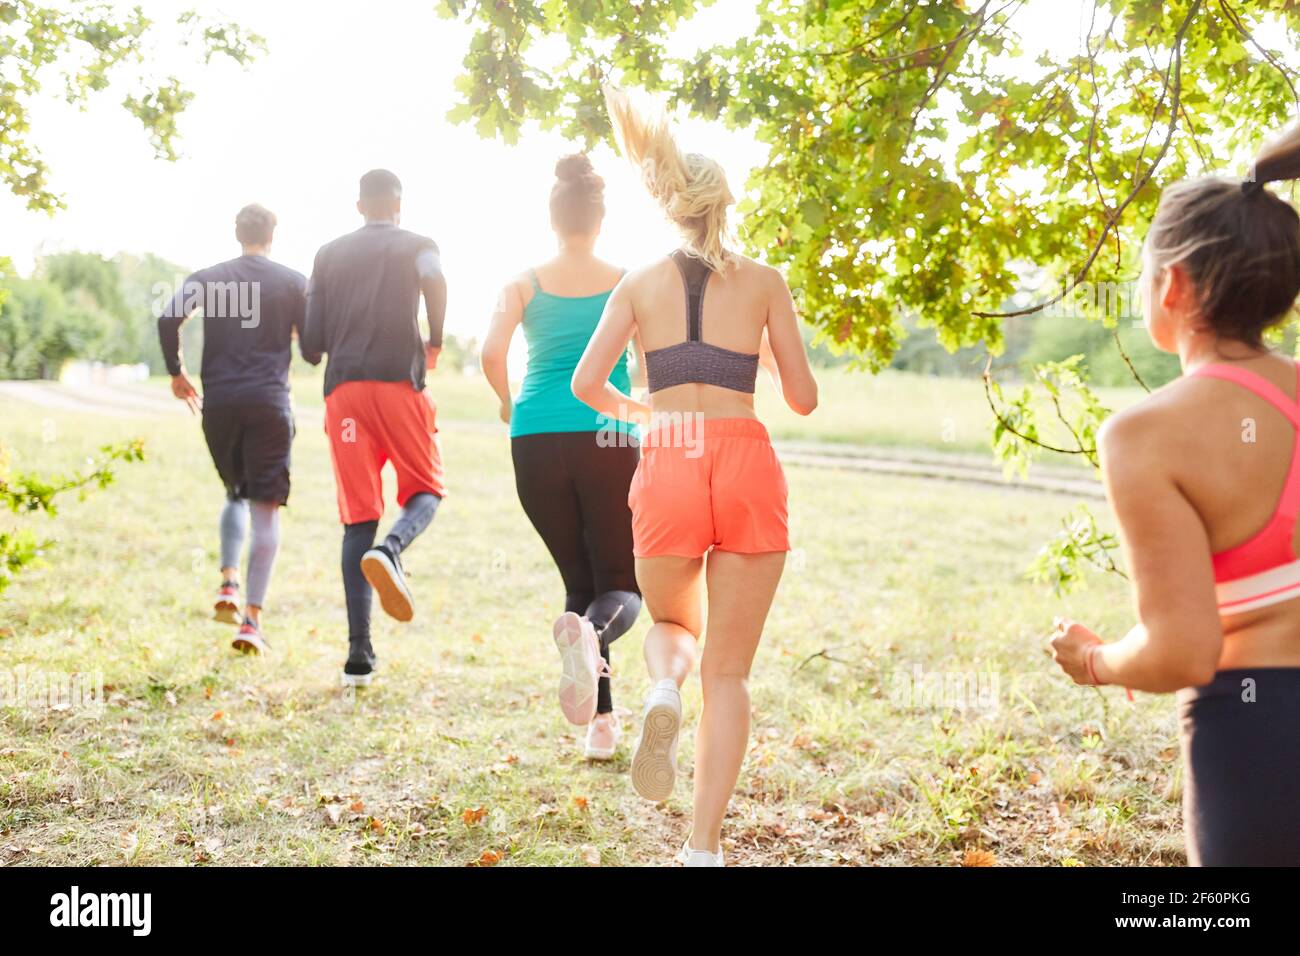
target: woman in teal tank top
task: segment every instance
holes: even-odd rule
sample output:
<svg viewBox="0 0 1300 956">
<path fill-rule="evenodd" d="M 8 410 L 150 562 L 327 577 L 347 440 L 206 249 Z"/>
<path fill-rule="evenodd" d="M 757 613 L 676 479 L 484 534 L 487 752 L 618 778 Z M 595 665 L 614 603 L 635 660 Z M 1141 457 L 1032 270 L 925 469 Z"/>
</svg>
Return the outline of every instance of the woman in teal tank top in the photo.
<svg viewBox="0 0 1300 956">
<path fill-rule="evenodd" d="M 501 402 L 501 418 L 509 424 L 517 490 L 522 507 L 549 550 L 566 589 L 564 609 L 551 631 L 561 657 L 560 705 L 569 722 L 588 726 L 584 752 L 589 759 L 610 760 L 616 751 L 619 733 L 609 687 L 609 645 L 632 626 L 642 606 L 635 575 L 628 491 L 640 457 L 635 426 L 603 417 L 573 395 L 570 379 L 623 272 L 592 253 L 604 215 L 603 183 L 584 154 L 560 159 L 551 196 L 551 217 L 561 250 L 556 257 L 510 282 L 503 290 L 482 349 L 482 370 Z M 522 326 L 528 349 L 528 366 L 518 396 L 511 395 L 506 359 L 514 332 Z M 630 393 L 629 357 L 625 352 L 608 378 L 618 388 Z"/>
</svg>

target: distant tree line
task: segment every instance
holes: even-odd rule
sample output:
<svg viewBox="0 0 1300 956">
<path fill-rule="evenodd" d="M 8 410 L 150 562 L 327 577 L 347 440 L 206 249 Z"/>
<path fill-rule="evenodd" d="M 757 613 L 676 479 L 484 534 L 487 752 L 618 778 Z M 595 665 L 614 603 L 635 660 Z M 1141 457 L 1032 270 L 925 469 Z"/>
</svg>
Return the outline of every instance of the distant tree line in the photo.
<svg viewBox="0 0 1300 956">
<path fill-rule="evenodd" d="M 0 285 L 0 378 L 15 379 L 57 378 L 63 365 L 72 358 L 116 364 L 146 363 L 154 374 L 164 370 L 151 317 L 157 312 L 156 284 L 172 287 L 189 271 L 156 255 L 119 254 L 111 259 L 89 252 L 67 252 L 40 258 L 30 278 L 2 277 Z M 201 342 L 201 328 L 185 328 L 187 349 Z"/>
</svg>

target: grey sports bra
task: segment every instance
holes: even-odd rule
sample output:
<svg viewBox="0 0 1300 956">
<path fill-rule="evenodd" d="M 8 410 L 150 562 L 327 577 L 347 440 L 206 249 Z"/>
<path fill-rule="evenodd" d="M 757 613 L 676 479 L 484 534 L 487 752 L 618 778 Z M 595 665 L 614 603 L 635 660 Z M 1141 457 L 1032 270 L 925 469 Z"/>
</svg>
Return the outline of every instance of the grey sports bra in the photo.
<svg viewBox="0 0 1300 956">
<path fill-rule="evenodd" d="M 711 270 L 703 261 L 680 249 L 670 255 L 681 272 L 686 291 L 687 339 L 681 343 L 647 352 L 645 356 L 648 390 L 652 393 L 662 389 L 684 384 L 708 384 L 750 394 L 754 393 L 758 366 L 758 355 L 741 353 L 704 342 L 701 337 L 703 295 Z"/>
</svg>

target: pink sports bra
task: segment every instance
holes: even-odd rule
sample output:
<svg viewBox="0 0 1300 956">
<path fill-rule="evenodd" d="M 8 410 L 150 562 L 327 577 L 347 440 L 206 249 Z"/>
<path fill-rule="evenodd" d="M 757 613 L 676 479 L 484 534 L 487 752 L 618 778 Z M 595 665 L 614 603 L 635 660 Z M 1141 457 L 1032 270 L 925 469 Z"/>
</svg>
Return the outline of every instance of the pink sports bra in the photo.
<svg viewBox="0 0 1300 956">
<path fill-rule="evenodd" d="M 1263 528 L 1244 543 L 1212 556 L 1218 605 L 1221 616 L 1245 612 L 1300 597 L 1300 563 L 1293 547 L 1294 532 L 1300 511 L 1300 404 L 1263 377 L 1239 367 L 1225 364 L 1212 364 L 1198 368 L 1192 375 L 1215 378 L 1235 383 L 1265 400 L 1285 415 L 1296 431 L 1291 463 L 1282 494 L 1270 519 Z M 1297 395 L 1300 395 L 1300 365 L 1297 365 Z"/>
</svg>

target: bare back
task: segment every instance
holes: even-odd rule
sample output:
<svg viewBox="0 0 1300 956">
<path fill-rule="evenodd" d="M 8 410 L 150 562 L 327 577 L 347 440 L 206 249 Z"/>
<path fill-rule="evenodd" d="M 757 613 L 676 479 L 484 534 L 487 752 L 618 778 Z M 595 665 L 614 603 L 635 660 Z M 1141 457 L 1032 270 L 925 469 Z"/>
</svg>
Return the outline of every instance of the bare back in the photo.
<svg viewBox="0 0 1300 956">
<path fill-rule="evenodd" d="M 760 354 L 774 299 L 774 277 L 784 291 L 784 282 L 774 270 L 736 254 L 725 273 L 711 275 L 705 287 L 702 308 L 701 337 L 704 342 L 746 355 Z M 677 266 L 667 257 L 629 275 L 626 281 L 637 332 L 644 350 L 650 352 L 679 344 L 687 339 L 687 306 L 683 278 Z M 690 383 L 665 388 L 650 396 L 654 412 L 701 412 L 707 417 L 755 417 L 753 395 L 713 385 Z"/>
<path fill-rule="evenodd" d="M 1129 462 L 1117 463 L 1113 453 L 1105 465 L 1113 491 L 1117 480 L 1113 472 L 1134 473 L 1144 467 L 1153 473 L 1152 495 L 1159 494 L 1162 485 L 1187 502 L 1203 527 L 1204 551 L 1216 555 L 1247 543 L 1274 518 L 1291 465 L 1296 431 L 1288 417 L 1268 402 L 1235 383 L 1195 375 L 1175 381 L 1142 404 L 1119 415 L 1140 421 L 1142 442 L 1128 444 Z M 1219 668 L 1300 665 L 1300 601 L 1296 599 L 1222 617 L 1223 647 Z M 1295 364 L 1275 354 L 1231 363 L 1264 378 L 1294 402 L 1298 375 Z M 1117 503 L 1129 548 L 1156 535 L 1125 520 L 1124 505 Z M 1142 601 L 1142 577 L 1139 572 L 1139 605 Z M 1300 544 L 1300 535 L 1293 535 L 1293 547 Z M 1134 553 L 1140 567 L 1142 554 Z"/>
</svg>

